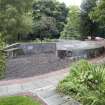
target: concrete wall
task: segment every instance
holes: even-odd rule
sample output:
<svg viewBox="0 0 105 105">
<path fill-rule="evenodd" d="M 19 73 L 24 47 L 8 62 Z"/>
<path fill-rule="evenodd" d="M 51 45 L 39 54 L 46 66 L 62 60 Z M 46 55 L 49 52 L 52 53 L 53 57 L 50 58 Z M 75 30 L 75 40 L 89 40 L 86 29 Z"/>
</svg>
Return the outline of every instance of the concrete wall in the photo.
<svg viewBox="0 0 105 105">
<path fill-rule="evenodd" d="M 49 53 L 55 53 L 56 51 L 56 43 L 44 43 L 42 44 L 21 44 L 19 48 L 22 49 L 25 55 L 30 54 L 36 54 Z"/>
<path fill-rule="evenodd" d="M 83 58 L 87 58 L 86 59 L 90 58 L 94 58 L 102 55 L 105 51 L 104 47 L 102 47 L 98 48 L 88 49 L 84 50 L 86 49 L 82 50 L 75 50 L 71 51 L 63 50 L 58 50 L 57 52 L 57 56 L 61 58 L 61 59 L 70 58 L 81 58 L 79 59 Z"/>
<path fill-rule="evenodd" d="M 40 44 L 42 43 L 37 44 L 33 43 L 27 43 L 23 44 L 18 44 L 18 46 L 14 46 L 14 45 L 9 48 L 6 48 L 6 50 L 8 58 L 14 58 L 15 57 L 16 58 L 20 56 L 26 56 L 34 54 L 36 55 L 45 54 L 52 54 L 50 53 L 56 54 L 56 43 L 46 43 Z"/>
</svg>

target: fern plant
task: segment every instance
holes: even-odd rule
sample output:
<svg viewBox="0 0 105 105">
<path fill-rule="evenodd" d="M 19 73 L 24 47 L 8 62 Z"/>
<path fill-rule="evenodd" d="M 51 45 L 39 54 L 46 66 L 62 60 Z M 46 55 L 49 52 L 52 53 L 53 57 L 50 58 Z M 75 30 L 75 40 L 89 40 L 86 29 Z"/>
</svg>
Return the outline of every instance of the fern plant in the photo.
<svg viewBox="0 0 105 105">
<path fill-rule="evenodd" d="M 91 64 L 87 61 L 86 60 L 82 60 L 72 65 L 71 69 L 70 67 L 70 72 L 68 76 L 65 78 L 63 79 L 65 80 L 60 81 L 57 87 L 57 91 L 62 93 L 66 95 L 69 95 L 74 98 L 80 102 L 84 105 L 105 105 L 105 66 L 103 65 L 97 65 Z"/>
</svg>

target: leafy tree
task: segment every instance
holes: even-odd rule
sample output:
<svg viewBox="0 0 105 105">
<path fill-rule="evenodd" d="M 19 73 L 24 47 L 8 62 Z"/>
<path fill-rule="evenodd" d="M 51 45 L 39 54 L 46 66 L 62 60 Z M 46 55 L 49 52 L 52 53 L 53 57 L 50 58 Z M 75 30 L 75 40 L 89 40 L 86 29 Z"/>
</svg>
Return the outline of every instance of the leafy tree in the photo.
<svg viewBox="0 0 105 105">
<path fill-rule="evenodd" d="M 101 24 L 105 24 L 105 17 L 104 13 L 105 9 L 105 0 L 100 0 L 100 2 L 97 2 L 97 7 L 94 8 L 92 12 L 91 10 L 90 16 L 93 20 L 101 23 Z"/>
<path fill-rule="evenodd" d="M 18 36 L 18 34 L 24 34 L 30 31 L 31 31 L 31 23 L 32 25 L 31 21 L 29 24 L 27 21 L 28 19 L 31 20 L 31 14 L 29 14 L 31 9 L 32 1 L 33 0 L 0 0 L 0 31 L 1 33 L 5 38 L 8 42 L 12 42 L 17 40 Z"/>
<path fill-rule="evenodd" d="M 93 11 L 91 11 L 89 15 L 91 19 L 99 24 L 99 29 L 98 33 L 101 37 L 105 37 L 104 33 L 105 35 L 105 13 L 104 15 L 105 9 L 105 0 L 99 0 L 101 1 L 97 2 L 97 7 L 94 7 Z"/>
<path fill-rule="evenodd" d="M 49 38 L 59 38 L 60 34 L 60 33 L 63 29 L 64 28 L 64 24 L 65 24 L 68 11 L 68 9 L 67 9 L 65 4 L 64 3 L 60 3 L 54 0 L 36 0 L 33 5 L 33 30 L 36 38 L 38 35 L 47 36 L 49 36 Z M 42 27 L 40 28 L 37 27 Z M 43 32 L 43 35 L 42 34 Z"/>
<path fill-rule="evenodd" d="M 42 41 L 44 38 L 53 38 L 54 36 L 53 35 L 57 35 L 58 34 L 58 30 L 56 26 L 56 21 L 55 18 L 52 17 L 46 17 L 46 16 L 45 17 L 43 16 L 43 17 L 41 17 L 40 21 L 36 21 L 36 22 L 35 21 L 33 27 L 34 28 L 34 32 L 36 35 L 39 35 L 37 37 L 39 37 Z M 36 37 L 36 36 L 35 37 Z"/>
<path fill-rule="evenodd" d="M 88 36 L 92 36 L 94 39 L 95 34 L 96 35 L 98 27 L 98 24 L 92 20 L 90 19 L 89 14 L 93 9 L 95 6 L 96 8 L 96 1 L 98 0 L 83 0 L 81 7 L 81 29 L 82 37 L 84 38 Z"/>
<path fill-rule="evenodd" d="M 80 29 L 79 31 L 80 27 L 80 10 L 77 6 L 74 6 L 70 7 L 70 8 L 67 20 L 67 24 L 65 26 L 64 30 L 61 34 L 61 38 L 68 39 L 76 39 L 80 38 Z"/>
</svg>

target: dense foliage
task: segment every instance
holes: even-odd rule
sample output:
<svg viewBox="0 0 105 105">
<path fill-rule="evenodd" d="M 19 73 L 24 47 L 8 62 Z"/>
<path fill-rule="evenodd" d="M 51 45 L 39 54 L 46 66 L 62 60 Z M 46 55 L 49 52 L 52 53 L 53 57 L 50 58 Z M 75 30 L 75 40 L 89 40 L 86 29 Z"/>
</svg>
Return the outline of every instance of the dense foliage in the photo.
<svg viewBox="0 0 105 105">
<path fill-rule="evenodd" d="M 22 96 L 10 96 L 12 97 L 8 97 L 0 98 L 0 105 L 40 105 L 42 104 L 38 104 L 40 103 L 34 100 L 30 97 Z"/>
<path fill-rule="evenodd" d="M 105 0 L 101 0 L 97 3 L 97 7 L 93 8 L 93 11 L 91 11 L 90 16 L 93 20 L 101 23 L 102 24 L 104 24 L 105 22 L 105 16 L 104 12 L 105 8 Z"/>
<path fill-rule="evenodd" d="M 42 20 L 35 21 L 33 24 L 33 28 L 34 34 L 33 38 L 35 39 L 36 38 L 40 38 L 42 40 L 45 38 L 52 38 L 56 37 L 57 39 L 56 35 L 58 34 L 58 30 L 56 26 L 56 20 L 54 18 L 45 16 L 40 19 Z"/>
<path fill-rule="evenodd" d="M 99 24 L 99 31 L 98 32 L 99 36 L 104 37 L 105 37 L 105 13 L 104 15 L 105 7 L 105 0 L 101 0 L 97 2 L 97 6 L 93 8 L 93 9 L 90 13 L 89 15 L 91 19 Z"/>
<path fill-rule="evenodd" d="M 33 5 L 33 31 L 35 36 L 33 37 L 38 37 L 42 39 L 45 38 L 59 38 L 60 34 L 61 31 L 63 30 L 65 22 L 66 22 L 66 18 L 67 16 L 68 10 L 65 4 L 64 3 L 60 3 L 54 0 L 36 0 Z"/>
<path fill-rule="evenodd" d="M 80 102 L 84 105 L 105 105 L 105 66 L 103 65 L 97 65 L 91 64 L 88 62 L 84 60 L 83 60 L 81 61 L 80 61 L 73 65 L 70 69 L 70 73 L 65 79 L 60 82 L 57 88 L 58 91 L 67 95 L 70 95 L 71 96 Z"/>
<path fill-rule="evenodd" d="M 88 36 L 92 36 L 93 39 L 96 36 L 105 37 L 104 32 L 105 34 L 105 24 L 104 26 L 105 20 L 104 11 L 105 5 L 105 1 L 103 0 L 83 0 L 81 6 L 81 8 L 75 6 L 71 7 L 68 8 L 64 3 L 61 3 L 56 0 L 0 0 L 0 32 L 5 39 L 6 42 L 11 43 L 18 41 L 29 40 L 34 40 L 37 38 L 41 39 L 42 40 L 45 38 L 51 39 L 56 38 L 56 39 L 60 37 L 63 38 L 68 39 L 72 39 L 85 38 Z"/>
<path fill-rule="evenodd" d="M 67 23 L 64 28 L 63 32 L 61 34 L 61 38 L 66 39 L 79 39 L 81 35 L 80 32 L 80 11 L 79 7 L 75 6 L 71 6 L 69 10 L 68 18 L 67 19 Z"/>
<path fill-rule="evenodd" d="M 4 73 L 6 68 L 5 67 L 5 62 L 6 64 L 5 59 L 5 52 L 2 50 L 5 45 L 5 42 L 4 44 L 2 37 L 1 39 L 1 34 L 0 37 L 0 79 L 4 77 Z"/>
<path fill-rule="evenodd" d="M 83 0 L 82 4 L 81 5 L 81 17 L 80 15 L 81 19 L 79 20 L 81 20 L 80 24 L 81 22 L 80 30 L 81 28 L 82 37 L 85 38 L 88 36 L 92 36 L 94 39 L 94 36 L 96 36 L 98 28 L 98 24 L 89 17 L 89 13 L 93 10 L 94 7 L 96 7 L 96 1 L 98 0 Z"/>
<path fill-rule="evenodd" d="M 10 42 L 14 42 L 18 39 L 18 35 L 22 35 L 27 33 L 30 32 L 31 32 L 32 28 L 31 29 L 32 25 L 32 20 L 31 18 L 32 16 L 30 11 L 32 6 L 31 7 L 32 3 L 32 0 L 0 0 L 0 31 L 3 36 L 6 40 L 7 41 L 10 43 Z"/>
</svg>

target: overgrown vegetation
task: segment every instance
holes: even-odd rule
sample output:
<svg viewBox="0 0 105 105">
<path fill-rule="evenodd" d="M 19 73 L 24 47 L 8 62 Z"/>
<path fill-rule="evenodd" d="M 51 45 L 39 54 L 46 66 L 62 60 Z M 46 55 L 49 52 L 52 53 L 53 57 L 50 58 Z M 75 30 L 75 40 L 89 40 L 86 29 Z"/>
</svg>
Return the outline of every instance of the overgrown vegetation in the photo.
<svg viewBox="0 0 105 105">
<path fill-rule="evenodd" d="M 95 22 L 97 22 L 99 27 L 98 34 L 102 36 L 103 37 L 105 37 L 104 34 L 105 36 L 105 16 L 104 12 L 105 8 L 105 0 L 97 0 L 97 6 L 92 9 L 94 10 L 91 11 L 89 15 L 92 21 L 93 20 Z"/>
<path fill-rule="evenodd" d="M 60 36 L 60 32 L 63 30 L 64 26 L 65 22 L 66 24 L 66 18 L 68 13 L 68 9 L 64 3 L 61 3 L 55 0 L 35 0 L 33 4 L 33 28 L 34 38 L 36 38 L 36 37 L 41 39 L 48 38 L 59 38 Z"/>
<path fill-rule="evenodd" d="M 81 5 L 80 22 L 81 20 L 80 25 L 81 23 L 80 27 L 81 35 L 82 38 L 86 38 L 88 36 L 92 36 L 93 40 L 94 38 L 95 37 L 96 37 L 98 29 L 98 23 L 92 20 L 89 16 L 90 12 L 94 9 L 93 8 L 97 6 L 96 4 L 97 0 L 83 0 L 82 4 Z"/>
<path fill-rule="evenodd" d="M 22 96 L 10 96 L 12 97 L 8 97 L 0 98 L 0 105 L 42 105 L 40 103 L 34 100 L 30 97 Z"/>
<path fill-rule="evenodd" d="M 4 73 L 6 68 L 4 67 L 6 67 L 5 64 L 6 63 L 5 56 L 5 52 L 3 50 L 3 46 L 4 48 L 5 44 L 2 38 L 1 37 L 0 35 L 0 79 L 4 77 Z"/>
<path fill-rule="evenodd" d="M 105 65 L 97 65 L 91 64 L 88 62 L 84 60 L 82 60 L 80 61 L 75 64 L 74 63 L 70 69 L 70 73 L 64 80 L 60 81 L 60 82 L 57 88 L 58 91 L 66 95 L 68 95 L 74 98 L 84 105 L 105 105 Z"/>
<path fill-rule="evenodd" d="M 53 0 L 14 0 L 0 0 L 0 31 L 2 34 L 2 35 L 6 40 L 6 42 L 11 43 L 18 41 L 27 40 L 35 40 L 35 38 L 40 38 L 41 40 L 44 38 L 59 38 L 60 34 L 60 33 L 63 29 L 66 22 L 66 18 L 68 11 L 68 9 L 64 3 L 61 3 L 57 1 Z"/>
<path fill-rule="evenodd" d="M 0 31 L 3 37 L 5 38 L 6 42 L 10 43 L 14 42 L 19 39 L 20 39 L 20 36 L 24 35 L 24 38 L 26 34 L 31 32 L 32 28 L 32 11 L 31 13 L 32 9 L 31 10 L 32 6 L 32 1 L 34 0 L 14 0 L 16 1 L 12 0 L 0 0 Z"/>
<path fill-rule="evenodd" d="M 80 39 L 81 35 L 80 30 L 80 11 L 79 7 L 75 6 L 71 6 L 69 10 L 69 11 L 67 19 L 67 23 L 64 28 L 64 29 L 61 34 L 61 39 Z"/>
</svg>

